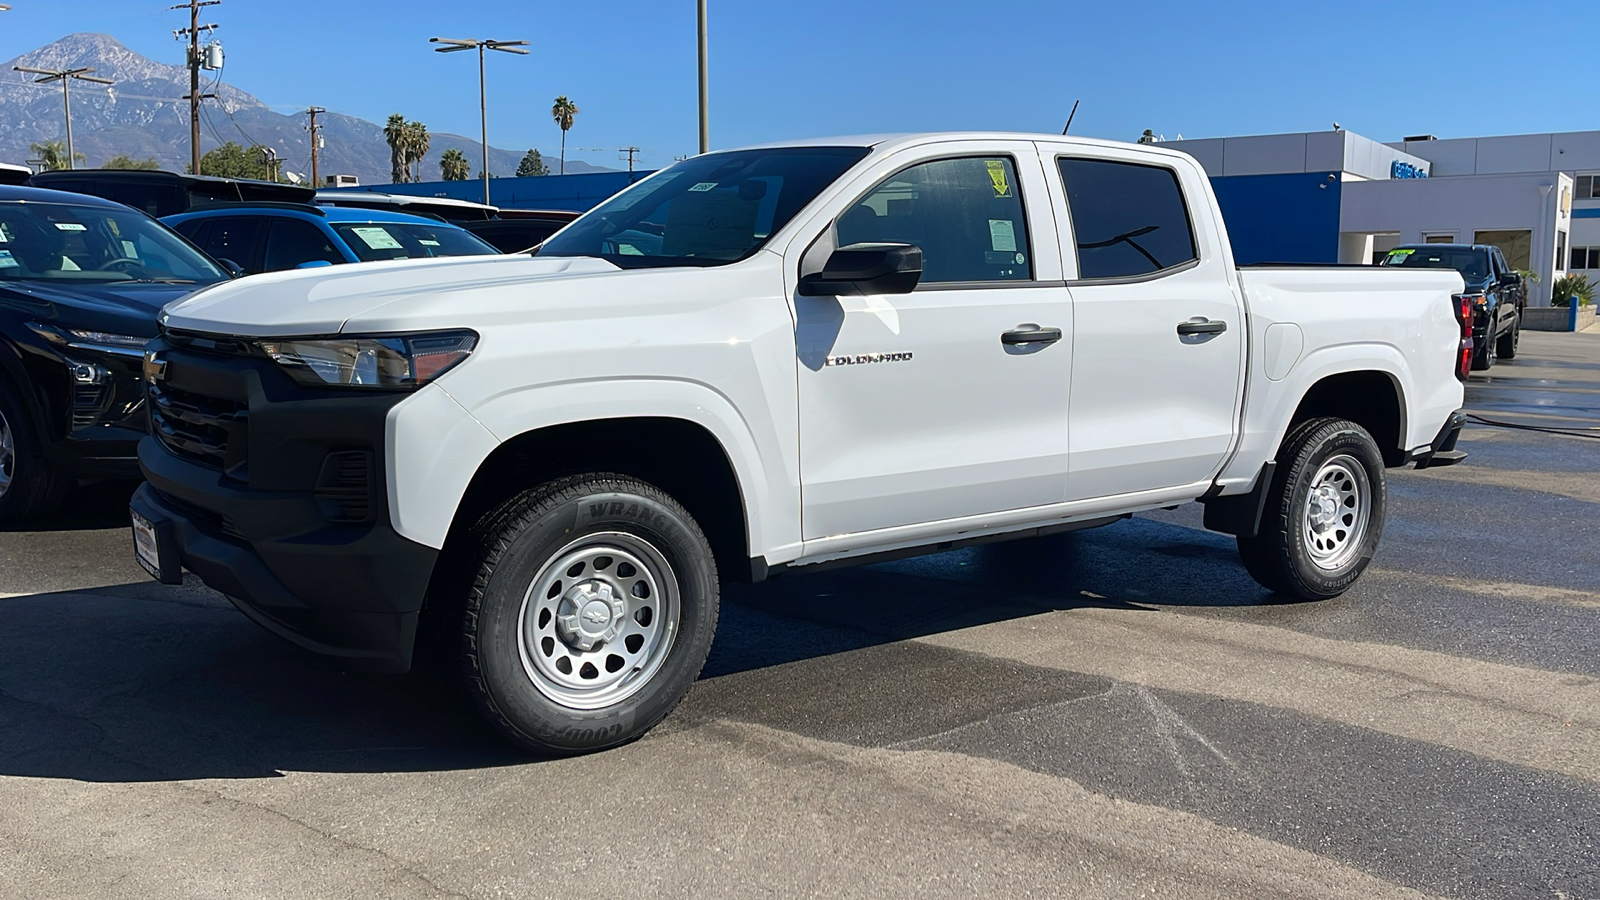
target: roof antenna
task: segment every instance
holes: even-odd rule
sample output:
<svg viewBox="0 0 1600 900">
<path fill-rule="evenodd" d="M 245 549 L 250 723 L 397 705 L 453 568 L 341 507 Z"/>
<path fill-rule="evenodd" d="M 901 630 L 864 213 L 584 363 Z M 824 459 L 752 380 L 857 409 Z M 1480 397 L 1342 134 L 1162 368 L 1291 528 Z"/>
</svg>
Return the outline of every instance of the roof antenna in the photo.
<svg viewBox="0 0 1600 900">
<path fill-rule="evenodd" d="M 1070 129 L 1070 126 L 1079 104 L 1080 100 L 1075 100 L 1075 101 L 1065 126 L 1061 134 L 1066 135 Z"/>
</svg>

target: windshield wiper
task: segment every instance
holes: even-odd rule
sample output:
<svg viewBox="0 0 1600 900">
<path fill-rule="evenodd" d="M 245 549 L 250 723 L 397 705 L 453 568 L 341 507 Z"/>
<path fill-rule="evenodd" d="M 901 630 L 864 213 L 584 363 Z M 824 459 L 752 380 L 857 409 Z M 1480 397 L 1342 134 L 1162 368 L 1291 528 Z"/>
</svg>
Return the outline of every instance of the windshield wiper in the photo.
<svg viewBox="0 0 1600 900">
<path fill-rule="evenodd" d="M 150 283 L 173 284 L 195 284 L 198 282 L 193 279 L 169 278 L 142 278 L 131 280 L 135 283 Z"/>
</svg>

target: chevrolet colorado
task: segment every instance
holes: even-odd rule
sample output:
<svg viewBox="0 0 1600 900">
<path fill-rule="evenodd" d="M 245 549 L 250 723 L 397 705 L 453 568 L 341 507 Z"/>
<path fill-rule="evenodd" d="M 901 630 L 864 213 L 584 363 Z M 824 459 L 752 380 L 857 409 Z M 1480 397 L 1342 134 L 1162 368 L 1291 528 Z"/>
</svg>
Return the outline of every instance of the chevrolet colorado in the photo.
<svg viewBox="0 0 1600 900">
<path fill-rule="evenodd" d="M 158 579 L 173 583 L 188 568 L 263 626 L 312 650 L 396 672 L 409 669 L 417 645 L 448 647 L 483 713 L 511 739 L 541 752 L 576 753 L 617 745 L 647 732 L 684 697 L 707 656 L 718 617 L 719 582 L 1107 524 L 1138 511 L 1199 499 L 1208 527 L 1235 535 L 1245 568 L 1266 588 L 1309 599 L 1342 593 L 1367 567 L 1385 522 L 1385 467 L 1454 463 L 1472 332 L 1460 274 L 1440 269 L 1236 266 L 1207 176 L 1191 157 L 1160 147 L 1016 134 L 949 134 L 821 140 L 711 153 L 680 162 L 625 190 L 552 237 L 534 256 L 382 262 L 265 275 L 215 287 L 167 308 L 144 362 L 155 433 L 139 446 L 147 482 L 131 501 L 137 556 Z"/>
</svg>

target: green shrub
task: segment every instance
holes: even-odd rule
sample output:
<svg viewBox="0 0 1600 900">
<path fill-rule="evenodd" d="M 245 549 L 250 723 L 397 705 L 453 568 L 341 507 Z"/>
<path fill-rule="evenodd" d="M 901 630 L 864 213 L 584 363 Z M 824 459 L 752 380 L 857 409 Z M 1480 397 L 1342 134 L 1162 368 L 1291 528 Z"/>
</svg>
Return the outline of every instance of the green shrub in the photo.
<svg viewBox="0 0 1600 900">
<path fill-rule="evenodd" d="M 1569 307 L 1572 297 L 1578 297 L 1578 306 L 1588 306 L 1594 302 L 1595 286 L 1590 283 L 1586 275 L 1578 274 L 1569 274 L 1556 279 L 1552 285 L 1552 306 Z"/>
</svg>

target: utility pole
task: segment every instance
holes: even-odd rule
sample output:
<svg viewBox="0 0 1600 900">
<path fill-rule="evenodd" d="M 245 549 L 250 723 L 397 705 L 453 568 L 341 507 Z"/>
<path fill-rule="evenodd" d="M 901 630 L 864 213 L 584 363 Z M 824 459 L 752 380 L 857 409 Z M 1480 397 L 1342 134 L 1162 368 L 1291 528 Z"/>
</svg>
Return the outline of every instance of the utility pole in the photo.
<svg viewBox="0 0 1600 900">
<path fill-rule="evenodd" d="M 707 153 L 710 148 L 710 140 L 708 102 L 708 49 L 707 26 L 707 0 L 698 0 L 698 54 L 699 76 L 699 137 L 700 153 Z"/>
<path fill-rule="evenodd" d="M 633 146 L 619 149 L 619 153 L 627 153 L 628 170 L 631 174 L 634 170 L 635 155 L 640 152 L 640 148 Z"/>
<path fill-rule="evenodd" d="M 200 144 L 199 106 L 202 99 L 199 83 L 199 73 L 202 61 L 199 45 L 200 31 L 211 31 L 219 26 L 213 24 L 199 25 L 199 12 L 201 8 L 220 4 L 223 0 L 188 0 L 188 2 L 170 7 L 171 10 L 187 9 L 190 13 L 190 24 L 188 28 L 176 30 L 173 35 L 180 39 L 187 37 L 189 42 L 187 62 L 190 74 L 190 91 L 186 98 L 190 101 L 191 123 L 191 173 L 199 176 L 201 159 Z"/>
<path fill-rule="evenodd" d="M 70 83 L 73 79 L 108 85 L 115 84 L 112 80 L 89 76 L 95 70 L 91 68 L 82 68 L 62 70 L 51 70 L 17 66 L 15 71 L 44 76 L 36 79 L 34 83 L 48 83 L 57 80 L 62 84 L 65 114 L 66 147 L 67 151 L 66 168 L 71 169 L 75 168 L 75 155 L 71 122 L 70 91 Z"/>
<path fill-rule="evenodd" d="M 305 112 L 310 118 L 310 123 L 308 127 L 311 137 L 311 170 L 312 184 L 314 188 L 321 188 L 319 165 L 319 152 L 321 143 L 320 130 L 322 126 L 318 126 L 317 119 L 318 115 L 327 111 L 324 107 L 311 106 Z"/>
</svg>

